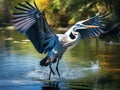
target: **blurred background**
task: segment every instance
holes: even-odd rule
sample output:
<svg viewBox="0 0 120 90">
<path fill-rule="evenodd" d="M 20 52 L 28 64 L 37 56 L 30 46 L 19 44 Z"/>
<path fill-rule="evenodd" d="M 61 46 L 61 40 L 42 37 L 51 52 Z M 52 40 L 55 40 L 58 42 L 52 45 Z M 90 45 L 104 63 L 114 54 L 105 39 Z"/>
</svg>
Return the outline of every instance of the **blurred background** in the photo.
<svg viewBox="0 0 120 90">
<path fill-rule="evenodd" d="M 40 10 L 45 11 L 45 14 L 50 25 L 53 26 L 60 26 L 65 27 L 69 25 L 74 23 L 79 20 L 84 19 L 88 17 L 94 16 L 97 12 L 101 12 L 102 14 L 104 13 L 108 13 L 109 11 L 109 20 L 112 22 L 119 22 L 120 20 L 120 10 L 119 3 L 120 1 L 118 0 L 112 1 L 114 0 L 75 0 L 77 1 L 71 0 L 40 0 L 26 0 L 26 1 L 29 1 L 31 4 L 34 1 L 36 2 Z M 11 20 L 13 11 L 15 10 L 14 7 L 18 4 L 16 3 L 20 3 L 24 2 L 25 0 L 5 0 L 0 0 L 0 25 L 11 25 Z"/>
<path fill-rule="evenodd" d="M 63 56 L 59 66 L 61 75 L 61 80 L 56 75 L 51 79 L 56 81 L 49 82 L 42 80 L 48 78 L 49 68 L 40 67 L 39 62 L 44 56 L 39 54 L 35 49 L 31 43 L 25 36 L 18 33 L 16 31 L 12 25 L 12 13 L 16 11 L 14 7 L 19 3 L 24 3 L 25 0 L 4 0 L 0 0 L 0 90 L 38 90 L 46 90 L 50 89 L 55 90 L 78 90 L 76 89 L 83 90 L 120 90 L 120 33 L 120 0 L 26 0 L 32 4 L 35 1 L 37 5 L 40 10 L 45 12 L 45 15 L 49 24 L 53 30 L 57 33 L 64 33 L 71 26 L 76 22 L 80 20 L 92 17 L 98 13 L 105 14 L 105 18 L 106 18 L 103 22 L 107 25 L 105 33 L 96 38 L 92 39 L 87 39 L 80 42 L 77 46 L 72 49 L 67 50 Z"/>
<path fill-rule="evenodd" d="M 35 1 L 37 5 L 40 10 L 45 12 L 45 15 L 48 21 L 50 26 L 55 28 L 56 26 L 57 30 L 67 30 L 66 27 L 68 27 L 75 23 L 76 22 L 80 20 L 88 18 L 94 16 L 97 12 L 101 12 L 99 13 L 103 14 L 107 13 L 108 15 L 106 16 L 107 20 L 105 21 L 104 21 L 107 25 L 108 26 L 107 29 L 108 30 L 107 34 L 105 34 L 105 36 L 107 35 L 108 36 L 104 38 L 104 34 L 103 37 L 105 40 L 107 37 L 107 41 L 111 41 L 111 39 L 116 42 L 120 41 L 119 39 L 120 35 L 120 23 L 119 25 L 120 17 L 120 9 L 119 5 L 120 1 L 118 0 L 112 1 L 114 0 L 27 0 L 28 2 L 33 3 Z M 3 27 L 12 25 L 11 18 L 12 20 L 12 13 L 16 11 L 15 10 L 14 8 L 17 4 L 18 3 L 24 3 L 25 0 L 0 0 L 0 27 Z M 113 39 L 114 38 L 116 39 Z"/>
</svg>

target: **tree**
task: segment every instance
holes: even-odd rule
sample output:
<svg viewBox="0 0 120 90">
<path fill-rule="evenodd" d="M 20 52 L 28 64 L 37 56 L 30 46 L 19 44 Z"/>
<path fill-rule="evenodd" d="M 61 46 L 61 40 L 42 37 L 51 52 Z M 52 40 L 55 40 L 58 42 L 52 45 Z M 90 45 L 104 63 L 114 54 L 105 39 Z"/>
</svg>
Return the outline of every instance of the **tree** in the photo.
<svg viewBox="0 0 120 90">
<path fill-rule="evenodd" d="M 97 12 L 100 12 L 106 10 L 110 11 L 110 20 L 113 22 L 119 22 L 120 20 L 120 10 L 119 3 L 120 1 L 118 0 L 112 1 L 114 0 L 27 0 L 29 2 L 33 3 L 35 1 L 38 7 L 39 8 L 44 11 L 45 11 L 45 15 L 50 24 L 54 26 L 66 26 L 70 24 L 72 24 L 79 20 L 84 19 L 90 16 L 94 16 Z M 10 20 L 6 18 L 11 15 L 9 14 L 12 14 L 14 10 L 14 7 L 18 4 L 16 3 L 21 3 L 25 1 L 25 0 L 4 0 L 4 8 L 5 8 L 4 12 L 6 19 L 5 17 L 5 21 Z"/>
<path fill-rule="evenodd" d="M 4 0 L 3 2 L 4 8 L 4 19 L 5 23 L 9 23 L 10 19 L 9 18 L 10 12 L 9 14 L 8 4 L 8 0 Z"/>
</svg>

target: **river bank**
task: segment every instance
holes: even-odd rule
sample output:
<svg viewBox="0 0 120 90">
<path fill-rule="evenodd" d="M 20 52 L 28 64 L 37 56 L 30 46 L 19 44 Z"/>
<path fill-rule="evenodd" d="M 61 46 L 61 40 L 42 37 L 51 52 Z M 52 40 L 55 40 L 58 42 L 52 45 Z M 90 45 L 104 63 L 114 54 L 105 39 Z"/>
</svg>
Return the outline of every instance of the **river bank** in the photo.
<svg viewBox="0 0 120 90">
<path fill-rule="evenodd" d="M 108 33 L 103 33 L 105 34 L 100 35 L 100 39 L 104 41 L 105 44 L 112 45 L 120 45 L 120 39 L 116 36 L 118 35 L 114 35 L 118 33 L 111 34 L 113 33 L 109 34 L 108 35 L 109 31 Z M 55 32 L 56 33 L 63 33 L 65 32 L 70 28 L 66 27 L 53 27 L 53 29 Z M 8 26 L 6 27 L 0 27 L 0 30 L 4 30 L 2 31 L 7 30 L 11 30 L 9 31 L 14 30 L 16 29 L 12 26 Z"/>
</svg>

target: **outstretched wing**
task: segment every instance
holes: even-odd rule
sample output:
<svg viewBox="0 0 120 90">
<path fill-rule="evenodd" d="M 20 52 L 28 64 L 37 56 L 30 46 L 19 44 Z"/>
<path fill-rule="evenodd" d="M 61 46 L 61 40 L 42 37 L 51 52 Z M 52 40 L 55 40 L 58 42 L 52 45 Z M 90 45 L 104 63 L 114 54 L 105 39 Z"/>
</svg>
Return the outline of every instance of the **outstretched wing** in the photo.
<svg viewBox="0 0 120 90">
<path fill-rule="evenodd" d="M 89 19 L 87 22 L 81 23 L 84 25 L 90 25 L 99 26 L 99 28 L 91 28 L 85 29 L 77 30 L 80 34 L 82 39 L 95 37 L 101 34 L 102 33 L 104 33 L 105 29 L 105 28 L 104 24 L 100 21 L 100 17 L 98 15 L 94 17 Z"/>
<path fill-rule="evenodd" d="M 59 43 L 57 36 L 55 35 L 49 27 L 49 26 L 45 18 L 43 13 L 38 9 L 34 1 L 34 5 L 32 5 L 26 1 L 25 4 L 23 4 L 19 3 L 17 7 L 14 8 L 17 10 L 17 13 L 13 13 L 13 24 L 16 30 L 21 33 L 23 34 L 27 34 L 26 35 L 30 40 L 36 49 L 39 53 L 45 53 L 50 51 L 55 47 L 56 43 Z"/>
</svg>

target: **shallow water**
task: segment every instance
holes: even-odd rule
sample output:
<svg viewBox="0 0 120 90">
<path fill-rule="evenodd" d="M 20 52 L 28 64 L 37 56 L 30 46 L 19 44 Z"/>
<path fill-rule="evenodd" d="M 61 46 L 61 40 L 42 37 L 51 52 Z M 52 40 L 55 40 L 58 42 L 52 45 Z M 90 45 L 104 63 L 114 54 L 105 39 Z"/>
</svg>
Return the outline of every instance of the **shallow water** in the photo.
<svg viewBox="0 0 120 90">
<path fill-rule="evenodd" d="M 48 81 L 49 68 L 47 67 L 43 67 L 39 66 L 39 62 L 44 56 L 45 55 L 40 55 L 34 48 L 30 42 L 23 36 L 19 34 L 14 31 L 2 30 L 0 30 L 0 90 L 46 90 L 50 89 L 55 90 L 77 90 L 75 89 L 84 90 L 120 90 L 120 85 L 119 87 L 120 79 L 120 45 L 108 45 L 106 44 L 102 41 L 98 39 L 87 39 L 83 41 L 82 41 L 75 47 L 66 51 L 61 61 L 60 62 L 59 67 L 61 75 L 61 76 L 60 80 L 57 75 L 53 76 L 52 77 L 51 81 Z M 54 69 L 55 65 L 53 65 Z"/>
</svg>

